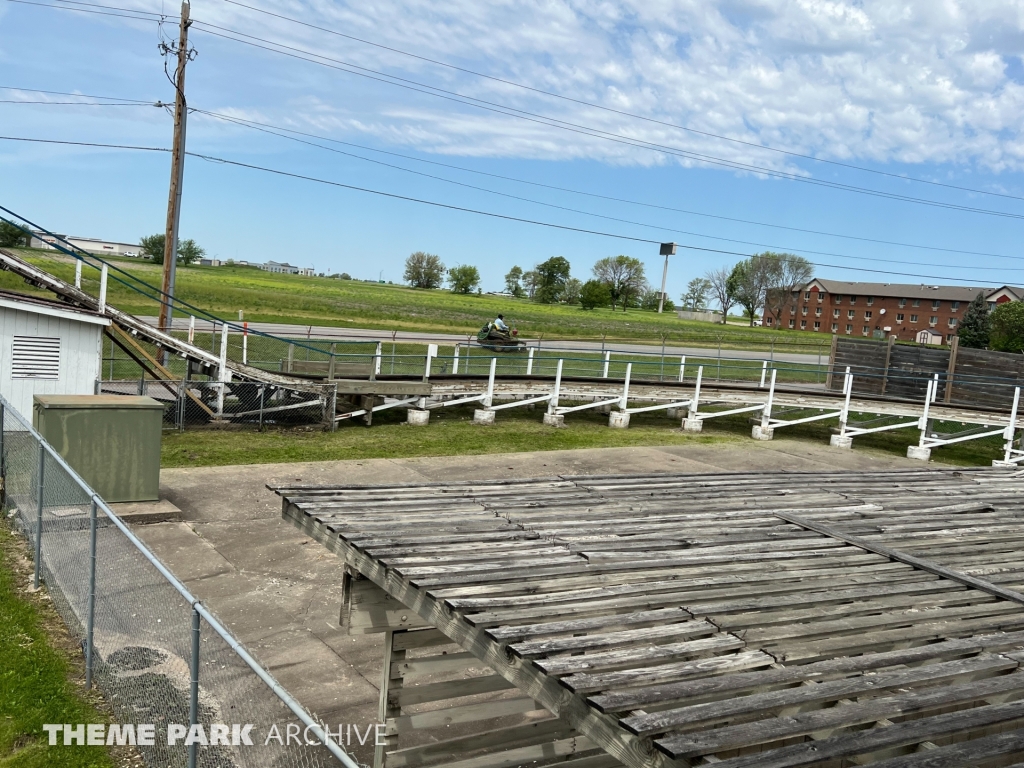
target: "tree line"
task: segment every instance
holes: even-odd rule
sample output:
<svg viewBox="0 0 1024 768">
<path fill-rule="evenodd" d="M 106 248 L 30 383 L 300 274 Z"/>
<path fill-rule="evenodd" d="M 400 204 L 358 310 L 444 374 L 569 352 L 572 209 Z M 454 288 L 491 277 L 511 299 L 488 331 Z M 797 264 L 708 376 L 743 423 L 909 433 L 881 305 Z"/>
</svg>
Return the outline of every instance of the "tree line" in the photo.
<svg viewBox="0 0 1024 768">
<path fill-rule="evenodd" d="M 1017 353 L 1024 352 L 1024 301 L 1013 301 L 1000 304 L 991 310 L 984 294 L 980 292 L 967 308 L 958 330 L 959 345 L 965 347 Z"/>
<path fill-rule="evenodd" d="M 504 277 L 506 292 L 518 298 L 526 298 L 539 303 L 577 305 L 585 309 L 610 307 L 624 311 L 628 308 L 657 309 L 660 294 L 647 283 L 643 262 L 626 254 L 601 258 L 592 268 L 592 277 L 585 281 L 572 276 L 570 262 L 562 256 L 552 257 L 525 271 L 518 265 L 512 267 Z M 465 294 L 480 290 L 480 274 L 475 266 L 463 265 L 447 268 L 437 255 L 418 251 L 408 257 L 405 264 L 404 280 L 415 288 L 439 289 L 447 282 L 451 292 Z M 663 308 L 673 310 L 674 302 L 666 298 Z"/>
</svg>

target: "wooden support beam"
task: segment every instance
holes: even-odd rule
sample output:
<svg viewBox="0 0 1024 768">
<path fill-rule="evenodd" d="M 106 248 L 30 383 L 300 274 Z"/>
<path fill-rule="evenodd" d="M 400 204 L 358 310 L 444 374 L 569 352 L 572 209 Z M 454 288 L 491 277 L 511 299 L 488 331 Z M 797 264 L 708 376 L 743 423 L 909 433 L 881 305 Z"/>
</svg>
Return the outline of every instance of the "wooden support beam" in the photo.
<svg viewBox="0 0 1024 768">
<path fill-rule="evenodd" d="M 346 572 L 343 581 L 343 599 L 340 617 L 340 625 L 351 635 L 390 632 L 399 630 L 419 628 L 428 626 L 419 616 L 371 581 Z"/>
</svg>

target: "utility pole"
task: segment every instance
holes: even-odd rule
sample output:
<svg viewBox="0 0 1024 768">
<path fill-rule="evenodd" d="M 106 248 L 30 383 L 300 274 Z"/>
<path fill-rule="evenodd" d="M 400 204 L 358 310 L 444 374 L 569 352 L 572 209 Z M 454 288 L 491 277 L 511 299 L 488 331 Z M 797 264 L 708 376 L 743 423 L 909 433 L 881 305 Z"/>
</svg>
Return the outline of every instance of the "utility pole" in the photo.
<svg viewBox="0 0 1024 768">
<path fill-rule="evenodd" d="M 665 256 L 665 262 L 663 272 L 663 277 L 661 287 L 661 292 L 659 298 L 658 313 L 661 314 L 663 310 L 666 287 L 669 261 L 669 256 L 676 254 L 676 243 L 662 243 L 660 246 L 660 255 Z"/>
<path fill-rule="evenodd" d="M 182 0 L 179 41 L 176 52 L 172 46 L 161 44 L 163 53 L 177 53 L 177 65 L 174 82 L 176 91 L 171 171 L 165 237 L 162 290 L 164 295 L 160 309 L 159 328 L 165 332 L 170 332 L 173 313 L 173 300 L 175 289 L 176 266 L 186 137 L 187 107 L 185 96 L 185 79 L 186 65 L 190 58 L 188 43 L 188 30 L 191 24 L 189 0 Z M 164 350 L 165 363 L 168 353 Z"/>
</svg>

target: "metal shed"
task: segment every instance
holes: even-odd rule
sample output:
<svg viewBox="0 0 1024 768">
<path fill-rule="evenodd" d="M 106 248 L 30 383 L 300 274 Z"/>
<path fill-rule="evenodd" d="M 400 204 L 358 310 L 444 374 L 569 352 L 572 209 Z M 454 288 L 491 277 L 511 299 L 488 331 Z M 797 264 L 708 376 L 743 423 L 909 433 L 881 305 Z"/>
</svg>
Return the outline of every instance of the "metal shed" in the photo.
<svg viewBox="0 0 1024 768">
<path fill-rule="evenodd" d="M 24 416 L 30 419 L 34 395 L 65 395 L 92 394 L 101 371 L 103 330 L 111 321 L 96 313 L 67 307 L 58 303 L 0 290 L 0 393 Z"/>
</svg>

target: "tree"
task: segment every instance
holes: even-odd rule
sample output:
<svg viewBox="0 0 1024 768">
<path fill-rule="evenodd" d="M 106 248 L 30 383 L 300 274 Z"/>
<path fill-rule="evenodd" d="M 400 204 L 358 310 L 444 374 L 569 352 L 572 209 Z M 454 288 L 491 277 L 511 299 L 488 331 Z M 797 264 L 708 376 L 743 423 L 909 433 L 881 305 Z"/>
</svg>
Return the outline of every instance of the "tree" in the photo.
<svg viewBox="0 0 1024 768">
<path fill-rule="evenodd" d="M 732 306 L 737 302 L 730 289 L 730 280 L 731 270 L 725 266 L 715 270 L 710 270 L 704 275 L 710 285 L 710 293 L 722 308 L 722 324 L 727 323 L 728 313 Z"/>
<path fill-rule="evenodd" d="M 0 220 L 0 247 L 16 247 L 27 246 L 31 236 L 22 229 L 14 224 L 4 220 Z"/>
<path fill-rule="evenodd" d="M 504 279 L 507 292 L 518 298 L 522 296 L 524 291 L 520 281 L 523 277 L 523 270 L 518 266 L 513 266 L 509 272 L 505 275 Z"/>
<path fill-rule="evenodd" d="M 193 239 L 186 239 L 178 243 L 177 257 L 179 263 L 186 265 L 192 264 L 202 259 L 205 255 L 205 250 L 196 244 Z"/>
<path fill-rule="evenodd" d="M 538 278 L 538 283 L 534 298 L 541 303 L 556 303 L 561 299 L 565 289 L 565 283 L 570 277 L 570 263 L 563 257 L 558 256 L 550 258 L 535 267 Z"/>
<path fill-rule="evenodd" d="M 523 273 L 522 280 L 522 284 L 529 299 L 534 299 L 540 283 L 540 276 L 536 270 L 530 270 Z"/>
<path fill-rule="evenodd" d="M 580 291 L 580 303 L 583 309 L 587 310 L 591 310 L 598 307 L 607 307 L 611 302 L 611 293 L 607 284 L 596 279 L 592 279 L 583 284 Z"/>
<path fill-rule="evenodd" d="M 419 251 L 410 255 L 405 262 L 404 280 L 416 288 L 434 289 L 441 287 L 445 273 L 445 267 L 438 256 Z"/>
<path fill-rule="evenodd" d="M 755 255 L 735 265 L 728 279 L 728 288 L 737 303 L 744 308 L 752 327 L 757 316 L 757 310 L 765 305 L 765 296 L 769 286 L 774 278 L 773 271 L 777 266 L 774 260 Z"/>
<path fill-rule="evenodd" d="M 1024 351 L 1024 301 L 1013 301 L 998 305 L 990 314 L 990 334 L 989 338 L 990 348 L 994 350 L 1019 353 Z"/>
<path fill-rule="evenodd" d="M 813 267 L 807 259 L 793 254 L 766 252 L 752 258 L 760 260 L 765 278 L 765 287 L 764 300 L 766 310 L 774 316 L 777 327 L 784 307 L 790 302 L 792 293 L 807 284 L 813 278 Z"/>
<path fill-rule="evenodd" d="M 448 270 L 448 279 L 452 293 L 465 294 L 470 293 L 477 288 L 480 282 L 480 275 L 477 268 L 471 265 L 458 265 Z"/>
<path fill-rule="evenodd" d="M 959 345 L 968 348 L 984 349 L 988 347 L 990 338 L 990 317 L 989 308 L 983 292 L 979 292 L 966 310 L 958 331 Z"/>
<path fill-rule="evenodd" d="M 580 302 L 580 296 L 583 284 L 579 279 L 570 277 L 565 282 L 562 299 L 566 304 L 574 305 Z"/>
<path fill-rule="evenodd" d="M 608 286 L 610 292 L 613 311 L 616 303 L 621 303 L 623 310 L 641 294 L 646 285 L 646 281 L 643 264 L 637 259 L 622 254 L 615 257 L 607 257 L 596 262 L 593 268 L 593 272 L 596 278 Z"/>
<path fill-rule="evenodd" d="M 165 247 L 165 234 L 155 234 L 150 236 L 142 237 L 140 241 L 140 252 L 143 257 L 149 257 L 155 264 L 162 264 L 163 262 Z"/>
<path fill-rule="evenodd" d="M 707 310 L 708 296 L 712 289 L 711 281 L 706 278 L 697 277 L 688 282 L 686 293 L 681 297 L 683 308 L 694 312 Z"/>
</svg>

